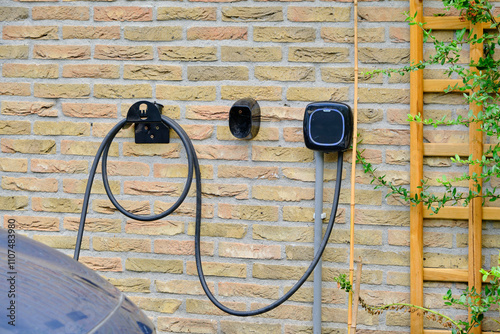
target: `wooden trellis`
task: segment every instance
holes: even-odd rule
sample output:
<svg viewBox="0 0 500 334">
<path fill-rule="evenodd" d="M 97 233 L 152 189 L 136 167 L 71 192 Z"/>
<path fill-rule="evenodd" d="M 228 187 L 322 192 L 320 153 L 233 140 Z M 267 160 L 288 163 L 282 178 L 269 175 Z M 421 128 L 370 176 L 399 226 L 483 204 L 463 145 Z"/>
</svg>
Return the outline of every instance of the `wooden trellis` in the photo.
<svg viewBox="0 0 500 334">
<path fill-rule="evenodd" d="M 411 289 L 411 304 L 424 306 L 423 281 L 458 282 L 468 282 L 469 287 L 481 288 L 481 277 L 480 273 L 482 254 L 482 220 L 500 220 L 500 208 L 482 207 L 482 198 L 475 198 L 467 208 L 462 207 L 442 208 L 437 215 L 431 215 L 430 211 L 424 208 L 422 204 L 411 207 L 410 215 Z M 457 269 L 423 268 L 423 218 L 468 220 L 469 231 L 468 244 L 468 269 Z M 419 193 L 423 174 L 423 156 L 468 156 L 472 153 L 473 159 L 480 159 L 487 148 L 483 143 L 483 132 L 476 130 L 481 126 L 477 123 L 471 123 L 469 130 L 469 144 L 449 144 L 423 143 L 423 127 L 421 123 L 411 122 L 410 126 L 411 140 L 410 148 L 411 152 L 411 181 L 410 185 L 412 194 Z M 410 16 L 416 15 L 416 21 L 425 22 L 425 28 L 435 30 L 455 30 L 467 27 L 473 30 L 479 36 L 483 34 L 483 29 L 489 28 L 490 24 L 479 24 L 473 25 L 467 21 L 463 22 L 459 17 L 423 17 L 423 0 L 410 0 Z M 457 80 L 424 79 L 422 70 L 411 72 L 410 79 L 411 86 L 410 111 L 412 115 L 425 115 L 423 108 L 423 93 L 428 92 L 441 92 L 450 85 L 454 86 Z M 417 25 L 412 25 L 410 29 L 410 38 L 411 44 L 410 57 L 413 64 L 423 60 L 423 34 L 421 28 Z M 424 330 L 424 320 L 422 312 L 418 311 L 411 314 L 411 334 L 443 334 L 452 332 L 444 330 Z M 483 45 L 471 45 L 470 52 L 471 60 L 476 61 L 483 55 Z M 469 168 L 469 173 L 481 174 L 481 166 L 474 165 Z M 477 114 L 481 107 L 473 104 L 469 108 Z M 472 333 L 477 334 L 482 333 L 481 327 L 476 327 Z M 474 186 L 471 180 L 469 187 Z"/>
</svg>

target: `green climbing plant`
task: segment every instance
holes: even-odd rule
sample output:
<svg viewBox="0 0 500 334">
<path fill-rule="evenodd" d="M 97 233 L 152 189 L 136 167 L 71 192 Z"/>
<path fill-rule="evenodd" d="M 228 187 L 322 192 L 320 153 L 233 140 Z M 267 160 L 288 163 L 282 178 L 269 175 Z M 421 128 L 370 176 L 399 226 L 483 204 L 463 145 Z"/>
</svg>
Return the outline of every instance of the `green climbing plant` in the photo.
<svg viewBox="0 0 500 334">
<path fill-rule="evenodd" d="M 452 119 L 426 119 L 419 115 L 414 116 L 408 115 L 408 122 L 417 122 L 435 127 L 446 125 L 461 125 L 468 126 L 472 123 L 479 123 L 481 131 L 491 138 L 497 144 L 492 144 L 480 159 L 473 159 L 472 155 L 464 159 L 457 155 L 451 158 L 452 162 L 457 164 L 476 165 L 481 166 L 482 172 L 470 175 L 466 173 L 458 177 L 443 177 L 436 180 L 444 189 L 444 194 L 436 195 L 429 191 L 430 186 L 426 180 L 422 180 L 421 192 L 412 196 L 409 190 L 402 186 L 397 186 L 386 179 L 385 175 L 377 176 L 374 168 L 363 156 L 363 150 L 357 151 L 357 162 L 363 166 L 364 172 L 372 176 L 372 182 L 377 187 L 385 187 L 389 189 L 387 196 L 398 195 L 404 200 L 414 205 L 422 203 L 436 214 L 443 206 L 460 204 L 467 206 L 473 198 L 481 197 L 484 201 L 497 201 L 500 197 L 500 190 L 496 187 L 482 187 L 481 182 L 489 182 L 493 177 L 500 178 L 500 70 L 500 57 L 495 57 L 495 47 L 500 44 L 499 34 L 500 30 L 499 24 L 492 13 L 492 6 L 487 0 L 442 0 L 446 10 L 457 9 L 460 13 L 460 19 L 474 23 L 489 23 L 492 31 L 479 35 L 473 30 L 462 29 L 455 32 L 453 40 L 446 42 L 441 41 L 433 35 L 432 30 L 425 28 L 425 23 L 416 21 L 416 13 L 413 17 L 406 13 L 406 21 L 411 25 L 417 25 L 423 32 L 424 42 L 431 41 L 436 52 L 426 60 L 395 69 L 378 69 L 364 74 L 374 75 L 381 73 L 388 76 L 395 75 L 404 75 L 414 71 L 425 69 L 431 65 L 446 65 L 445 73 L 450 77 L 458 77 L 463 84 L 448 87 L 445 92 L 462 91 L 466 103 L 475 103 L 483 108 L 476 116 L 471 110 L 466 117 L 458 116 Z M 483 44 L 484 54 L 477 62 L 471 61 L 465 65 L 460 61 L 462 48 L 467 44 L 474 45 Z M 457 182 L 473 180 L 474 186 L 466 192 L 458 191 Z"/>
<path fill-rule="evenodd" d="M 483 276 L 483 282 L 490 280 L 489 284 L 485 284 L 481 292 L 477 292 L 474 288 L 464 290 L 458 298 L 453 297 L 451 289 L 443 296 L 444 304 L 449 306 L 466 307 L 470 307 L 470 320 L 455 319 L 438 311 L 408 303 L 393 303 L 382 305 L 369 305 L 360 295 L 359 300 L 359 305 L 370 314 L 374 315 L 378 315 L 386 311 L 414 312 L 420 309 L 425 317 L 440 324 L 445 328 L 451 329 L 452 334 L 465 334 L 470 333 L 472 329 L 480 325 L 484 318 L 484 314 L 495 307 L 500 308 L 500 266 L 491 268 L 489 271 L 481 269 Z M 352 291 L 353 287 L 344 273 L 334 278 L 338 285 L 338 287 L 346 292 Z M 500 322 L 492 319 L 498 323 L 500 328 Z"/>
</svg>

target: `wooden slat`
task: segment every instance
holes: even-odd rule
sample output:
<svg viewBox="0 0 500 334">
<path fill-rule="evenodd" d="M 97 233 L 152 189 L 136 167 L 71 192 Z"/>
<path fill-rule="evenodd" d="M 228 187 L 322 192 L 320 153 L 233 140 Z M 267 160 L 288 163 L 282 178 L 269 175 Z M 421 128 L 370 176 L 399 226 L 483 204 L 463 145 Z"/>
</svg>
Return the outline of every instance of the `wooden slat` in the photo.
<svg viewBox="0 0 500 334">
<path fill-rule="evenodd" d="M 424 92 L 439 92 L 441 93 L 450 86 L 453 87 L 457 84 L 459 85 L 463 85 L 463 84 L 462 80 L 446 79 L 424 79 L 423 82 L 423 86 Z M 458 90 L 453 90 L 456 91 L 460 91 Z"/>
<path fill-rule="evenodd" d="M 453 157 L 457 154 L 462 157 L 469 157 L 469 144 L 442 143 L 424 143 L 424 156 L 438 156 Z M 483 152 L 485 152 L 493 145 L 489 144 L 483 144 Z M 489 154 L 487 156 L 491 157 L 493 155 Z"/>
<path fill-rule="evenodd" d="M 432 268 L 424 268 L 424 281 L 451 282 L 468 282 L 468 270 L 462 269 L 454 269 Z"/>
<path fill-rule="evenodd" d="M 468 208 L 464 207 L 442 207 L 436 215 L 430 209 L 424 209 L 424 218 L 429 219 L 443 219 L 468 220 Z M 482 207 L 483 220 L 487 220 L 500 221 L 500 207 Z"/>
<path fill-rule="evenodd" d="M 411 286 L 410 295 L 410 302 L 415 305 L 423 306 L 423 206 L 421 202 L 419 205 L 410 207 L 410 282 Z M 413 196 L 421 191 L 423 175 L 423 127 L 422 123 L 410 122 L 410 191 Z M 418 70 L 410 73 L 410 109 L 411 116 L 423 115 L 423 70 Z M 423 60 L 423 33 L 421 28 L 417 24 L 410 26 L 410 63 L 416 64 Z M 419 310 L 411 313 L 411 318 L 410 322 L 412 334 L 422 334 L 424 326 L 423 312 Z M 423 22 L 423 4 L 422 0 L 410 0 L 410 16 L 415 17 L 416 21 Z"/>
<path fill-rule="evenodd" d="M 444 16 L 440 17 L 426 16 L 423 19 L 425 29 L 442 30 L 457 30 L 459 29 L 468 28 L 470 24 L 468 21 L 461 21 L 459 16 Z M 481 26 L 482 29 L 490 29 L 492 24 L 488 23 L 483 23 Z"/>
</svg>

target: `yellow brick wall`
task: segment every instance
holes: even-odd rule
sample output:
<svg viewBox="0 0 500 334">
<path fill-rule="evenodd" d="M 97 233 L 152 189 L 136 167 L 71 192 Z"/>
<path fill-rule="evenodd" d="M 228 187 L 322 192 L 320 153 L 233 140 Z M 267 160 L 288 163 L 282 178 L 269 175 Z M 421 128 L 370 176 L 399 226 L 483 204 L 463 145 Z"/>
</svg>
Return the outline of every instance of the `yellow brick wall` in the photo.
<svg viewBox="0 0 500 334">
<path fill-rule="evenodd" d="M 329 99 L 353 104 L 353 4 L 347 1 L 186 0 L 182 1 L 5 1 L 0 4 L 1 37 L 0 50 L 0 128 L 1 214 L 4 223 L 15 218 L 19 230 L 30 237 L 72 255 L 88 173 L 99 144 L 114 124 L 125 116 L 130 105 L 141 99 L 163 103 L 164 114 L 178 121 L 192 139 L 201 164 L 203 191 L 202 251 L 209 285 L 225 304 L 239 310 L 265 305 L 285 293 L 301 275 L 313 256 L 314 154 L 303 146 L 301 126 L 306 103 Z M 159 222 L 137 222 L 121 216 L 108 200 L 100 177 L 96 176 L 80 260 L 129 295 L 152 318 L 160 333 L 312 333 L 312 283 L 308 281 L 290 301 L 271 313 L 251 318 L 237 318 L 220 313 L 205 296 L 198 282 L 194 260 L 194 191 L 175 213 Z M 356 179 L 356 256 L 364 258 L 363 287 L 365 299 L 373 303 L 409 301 L 409 209 L 400 200 L 369 184 L 371 180 L 359 170 Z M 120 131 L 109 152 L 108 172 L 113 191 L 124 208 L 142 214 L 157 213 L 169 207 L 181 192 L 187 172 L 185 152 L 175 133 L 169 145 L 135 145 L 132 128 Z M 409 185 L 409 127 L 406 121 L 410 90 L 408 77 L 359 76 L 359 130 L 366 159 L 398 185 Z M 402 13 L 408 8 L 407 1 L 360 2 L 359 47 L 360 71 L 409 63 L 409 30 Z M 347 298 L 332 279 L 340 273 L 348 273 L 351 155 L 345 155 L 344 182 L 335 229 L 323 259 L 323 333 L 346 334 Z M 462 221 L 425 221 L 425 266 L 466 267 L 466 224 Z M 226 118 L 233 101 L 250 96 L 260 102 L 263 120 L 259 134 L 251 141 L 236 140 L 230 133 Z M 358 321 L 363 333 L 409 333 L 409 315 L 391 312 L 378 317 L 362 312 Z M 427 94 L 424 100 L 428 117 L 463 114 L 467 111 L 457 95 Z M 467 142 L 467 132 L 464 128 L 438 129 L 423 132 L 427 142 Z M 488 222 L 485 231 L 484 261 L 488 266 L 495 262 L 500 224 Z M 431 177 L 463 170 L 450 166 L 449 158 L 426 158 L 425 175 Z M 329 210 L 333 195 L 336 155 L 326 155 L 325 211 Z M 441 295 L 452 284 L 429 284 L 426 288 L 426 305 L 441 308 Z M 444 77 L 440 69 L 426 70 L 427 78 Z M 438 3 L 432 3 L 426 16 L 437 11 Z M 437 32 L 442 39 L 450 39 L 450 32 Z"/>
</svg>

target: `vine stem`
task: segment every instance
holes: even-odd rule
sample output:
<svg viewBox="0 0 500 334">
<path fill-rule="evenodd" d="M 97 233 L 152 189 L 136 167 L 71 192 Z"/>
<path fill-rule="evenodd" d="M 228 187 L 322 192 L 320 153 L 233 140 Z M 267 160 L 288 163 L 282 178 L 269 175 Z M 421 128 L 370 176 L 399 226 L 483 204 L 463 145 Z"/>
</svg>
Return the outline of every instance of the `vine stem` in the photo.
<svg viewBox="0 0 500 334">
<path fill-rule="evenodd" d="M 463 331 L 463 327 L 459 325 L 456 321 L 449 317 L 436 311 L 423 307 L 407 303 L 393 303 L 380 306 L 374 306 L 366 304 L 360 297 L 360 301 L 362 301 L 365 306 L 364 307 L 368 309 L 383 310 L 389 309 L 390 307 L 395 306 L 403 306 L 416 309 L 419 309 L 436 315 L 445 319 L 451 323 L 461 331 Z"/>
</svg>

